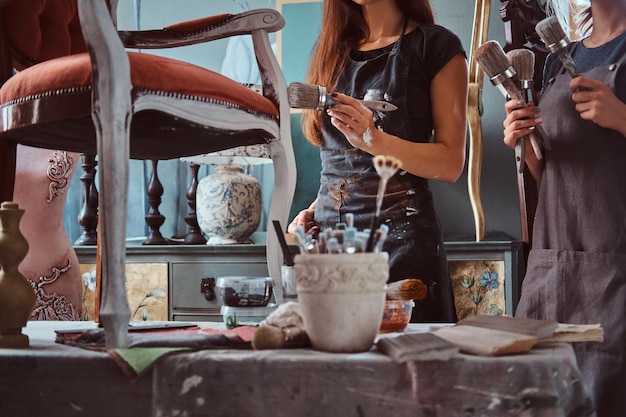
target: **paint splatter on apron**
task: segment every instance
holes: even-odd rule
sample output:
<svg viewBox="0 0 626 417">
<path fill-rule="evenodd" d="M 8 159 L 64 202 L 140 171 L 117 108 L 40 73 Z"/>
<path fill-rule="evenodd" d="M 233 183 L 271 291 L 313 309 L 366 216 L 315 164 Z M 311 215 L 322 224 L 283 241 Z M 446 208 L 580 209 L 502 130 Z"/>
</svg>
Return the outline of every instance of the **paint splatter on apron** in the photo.
<svg viewBox="0 0 626 417">
<path fill-rule="evenodd" d="M 434 208 L 432 196 L 426 179 L 401 171 L 388 181 L 380 219 L 391 228 L 383 249 L 390 254 L 390 282 L 408 278 L 421 278 L 429 287 L 429 294 L 425 300 L 416 301 L 412 321 L 431 322 L 447 322 L 456 321 L 456 315 L 439 221 Z M 354 225 L 359 231 L 368 228 L 375 211 L 379 178 L 372 164 L 372 155 L 359 149 L 355 149 L 331 123 L 329 117 L 324 116 L 323 143 L 320 151 L 322 162 L 321 184 L 315 214 L 315 220 L 322 230 L 327 227 L 335 227 L 336 223 L 344 221 L 346 213 L 354 213 Z M 400 39 L 392 45 L 375 51 L 368 51 L 366 60 L 349 58 L 335 90 L 357 98 L 389 101 L 398 106 L 398 110 L 387 113 L 375 112 L 374 119 L 377 127 L 390 134 L 405 138 L 417 137 L 410 129 L 407 99 L 409 72 L 409 58 L 400 52 L 404 34 Z"/>
<path fill-rule="evenodd" d="M 601 323 L 605 333 L 605 341 L 601 343 L 573 343 L 574 348 L 588 387 L 593 395 L 599 417 L 624 415 L 622 403 L 626 397 L 626 138 L 615 131 L 601 127 L 590 121 L 583 120 L 575 109 L 568 86 L 571 77 L 561 70 L 545 89 L 540 105 L 541 109 L 550 109 L 543 113 L 543 126 L 553 144 L 553 149 L 545 154 L 545 169 L 540 186 L 540 195 L 534 228 L 533 247 L 530 254 L 520 302 L 516 312 L 517 316 L 545 319 L 555 319 L 563 323 L 590 324 Z M 604 82 L 614 90 L 616 73 L 626 70 L 623 57 L 616 65 L 594 68 L 584 75 Z"/>
</svg>

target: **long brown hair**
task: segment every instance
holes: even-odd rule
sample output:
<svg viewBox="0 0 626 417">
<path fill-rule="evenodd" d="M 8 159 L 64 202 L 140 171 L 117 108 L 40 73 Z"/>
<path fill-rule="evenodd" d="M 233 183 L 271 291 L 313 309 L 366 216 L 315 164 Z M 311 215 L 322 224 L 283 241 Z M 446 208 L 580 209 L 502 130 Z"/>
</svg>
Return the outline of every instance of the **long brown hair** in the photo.
<svg viewBox="0 0 626 417">
<path fill-rule="evenodd" d="M 322 21 L 319 36 L 313 50 L 306 79 L 307 83 L 324 86 L 332 91 L 350 51 L 358 46 L 369 37 L 369 29 L 363 15 L 361 6 L 350 0 L 323 0 L 323 8 Z M 434 16 L 430 0 L 396 0 L 397 6 L 406 17 L 421 24 L 434 24 Z M 304 110 L 302 122 L 303 131 L 308 140 L 316 146 L 321 145 L 321 113 L 313 110 Z"/>
</svg>

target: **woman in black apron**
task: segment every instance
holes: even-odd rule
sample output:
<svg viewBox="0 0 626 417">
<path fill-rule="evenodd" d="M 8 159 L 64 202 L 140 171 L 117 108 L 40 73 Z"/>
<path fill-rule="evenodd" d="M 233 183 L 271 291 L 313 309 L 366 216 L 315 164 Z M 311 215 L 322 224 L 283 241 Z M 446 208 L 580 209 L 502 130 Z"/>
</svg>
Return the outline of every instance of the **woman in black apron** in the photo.
<svg viewBox="0 0 626 417">
<path fill-rule="evenodd" d="M 465 151 L 467 83 L 467 62 L 459 39 L 448 30 L 434 24 L 429 1 L 371 0 L 325 0 L 320 38 L 313 56 L 308 82 L 327 86 L 339 103 L 322 113 L 308 114 L 303 123 L 308 140 L 320 146 L 322 164 L 321 183 L 317 198 L 310 208 L 301 212 L 290 226 L 290 231 L 303 224 L 309 233 L 315 233 L 345 221 L 347 213 L 354 214 L 354 225 L 359 231 L 368 228 L 376 207 L 376 196 L 380 179 L 372 163 L 373 155 L 393 155 L 402 161 L 404 168 L 387 182 L 380 219 L 390 230 L 382 249 L 390 255 L 390 281 L 419 277 L 429 288 L 427 298 L 416 302 L 412 320 L 427 322 L 454 322 L 456 315 L 441 232 L 427 178 L 435 178 L 452 182 L 458 178 L 463 168 Z M 386 100 L 397 106 L 397 110 L 386 113 L 371 111 L 354 99 Z"/>
<path fill-rule="evenodd" d="M 570 46 L 571 54 L 582 77 L 572 79 L 555 56 L 548 57 L 544 79 L 545 85 L 541 97 L 542 125 L 552 143 L 552 150 L 545 153 L 545 162 L 542 166 L 529 152 L 526 161 L 540 179 L 540 193 L 533 233 L 533 240 L 521 297 L 515 315 L 540 319 L 555 319 L 562 323 L 601 324 L 605 335 L 603 343 L 574 343 L 574 349 L 599 417 L 625 416 L 623 402 L 626 396 L 626 125 L 626 50 L 626 0 L 592 0 L 593 21 L 592 35 Z M 510 146 L 539 121 L 524 121 L 517 118 L 535 114 L 537 109 L 518 109 L 516 103 L 507 103 L 508 116 L 505 122 L 505 142 Z"/>
</svg>

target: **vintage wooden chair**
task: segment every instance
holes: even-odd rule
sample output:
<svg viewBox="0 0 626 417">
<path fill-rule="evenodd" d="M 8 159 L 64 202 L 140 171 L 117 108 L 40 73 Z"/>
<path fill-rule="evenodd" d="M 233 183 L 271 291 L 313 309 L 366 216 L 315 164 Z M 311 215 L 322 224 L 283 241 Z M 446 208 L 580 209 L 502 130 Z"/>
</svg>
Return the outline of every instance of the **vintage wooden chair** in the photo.
<svg viewBox="0 0 626 417">
<path fill-rule="evenodd" d="M 130 315 L 125 286 L 125 248 L 129 158 L 159 160 L 212 152 L 243 145 L 268 143 L 275 170 L 275 180 L 269 218 L 286 223 L 295 187 L 296 171 L 290 133 L 290 121 L 285 80 L 270 45 L 268 33 L 280 30 L 285 22 L 276 10 L 260 9 L 233 15 L 219 15 L 176 24 L 154 31 L 117 31 L 115 18 L 116 0 L 0 0 L 0 75 L 2 82 L 0 93 L 1 120 L 0 125 L 0 201 L 12 200 L 17 144 L 98 155 L 99 175 L 99 199 L 102 299 L 99 314 L 109 348 L 127 346 L 127 331 Z M 178 47 L 243 34 L 251 34 L 263 85 L 263 95 L 219 74 L 191 64 L 146 53 L 128 52 L 125 48 L 149 49 Z M 282 260 L 276 234 L 269 232 L 267 244 L 268 270 L 280 290 L 280 265 Z"/>
</svg>

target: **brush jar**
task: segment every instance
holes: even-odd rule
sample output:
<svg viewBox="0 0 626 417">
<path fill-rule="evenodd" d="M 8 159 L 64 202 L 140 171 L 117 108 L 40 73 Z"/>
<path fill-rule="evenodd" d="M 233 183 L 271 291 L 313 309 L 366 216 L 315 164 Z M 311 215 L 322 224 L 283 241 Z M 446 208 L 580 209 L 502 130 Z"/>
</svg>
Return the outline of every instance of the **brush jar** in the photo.
<svg viewBox="0 0 626 417">
<path fill-rule="evenodd" d="M 295 257 L 295 268 L 298 298 L 302 311 L 304 326 L 313 349 L 330 352 L 362 352 L 371 349 L 381 323 L 386 298 L 385 287 L 389 274 L 388 253 L 322 254 L 301 253 Z"/>
</svg>

